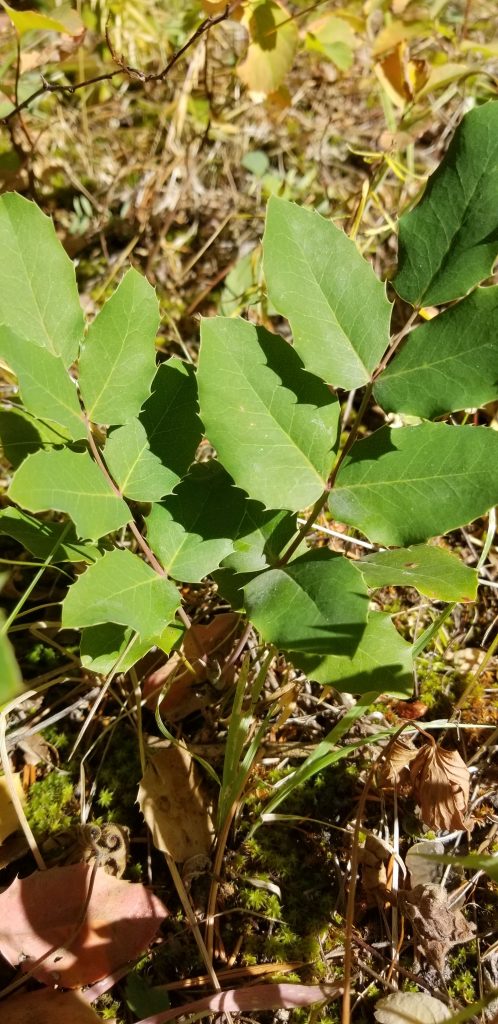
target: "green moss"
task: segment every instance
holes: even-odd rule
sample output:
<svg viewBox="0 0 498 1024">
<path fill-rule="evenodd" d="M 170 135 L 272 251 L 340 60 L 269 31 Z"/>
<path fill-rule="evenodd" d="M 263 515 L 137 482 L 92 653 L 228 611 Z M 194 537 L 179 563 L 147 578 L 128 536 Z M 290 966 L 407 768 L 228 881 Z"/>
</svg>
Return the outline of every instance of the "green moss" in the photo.
<svg viewBox="0 0 498 1024">
<path fill-rule="evenodd" d="M 470 1004 L 477 1000 L 478 996 L 476 989 L 476 976 L 475 965 L 468 966 L 469 960 L 473 961 L 475 954 L 475 943 L 471 942 L 460 946 L 456 952 L 449 957 L 449 964 L 451 975 L 451 980 L 448 984 L 448 991 L 451 996 L 464 1002 Z"/>
<path fill-rule="evenodd" d="M 34 783 L 30 788 L 26 808 L 27 818 L 36 838 L 50 835 L 55 832 L 68 828 L 78 821 L 78 804 L 74 796 L 74 784 L 69 774 L 53 771 L 44 779 Z"/>
</svg>

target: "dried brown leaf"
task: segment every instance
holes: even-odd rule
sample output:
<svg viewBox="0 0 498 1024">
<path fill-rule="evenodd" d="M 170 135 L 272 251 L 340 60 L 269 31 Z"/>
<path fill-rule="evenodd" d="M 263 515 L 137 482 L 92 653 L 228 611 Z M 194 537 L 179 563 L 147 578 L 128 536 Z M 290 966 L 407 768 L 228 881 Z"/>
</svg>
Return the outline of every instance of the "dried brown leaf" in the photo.
<svg viewBox="0 0 498 1024">
<path fill-rule="evenodd" d="M 22 970 L 31 970 L 36 962 L 43 959 L 33 972 L 36 979 L 47 985 L 58 983 L 67 988 L 76 988 L 99 980 L 144 952 L 155 935 L 167 912 L 160 900 L 139 883 L 132 883 L 112 877 L 101 868 L 96 868 L 90 897 L 87 903 L 92 870 L 88 865 L 77 864 L 36 872 L 25 878 L 17 878 L 0 896 L 0 953 L 15 967 L 20 964 Z"/>
<path fill-rule="evenodd" d="M 178 745 L 172 745 L 157 751 L 151 756 L 139 788 L 138 801 L 142 812 L 152 834 L 152 838 L 156 848 L 168 854 L 177 862 L 183 862 L 193 857 L 207 856 L 210 850 L 214 831 L 211 815 L 201 785 L 201 778 L 194 761 L 186 748 Z"/>
<path fill-rule="evenodd" d="M 374 1017 L 381 1024 L 437 1024 L 450 1018 L 453 1014 L 444 1003 L 424 992 L 395 992 L 378 1000 L 375 1006 Z"/>
<path fill-rule="evenodd" d="M 0 777 L 0 845 L 12 833 L 18 828 L 19 823 L 17 813 L 13 805 L 11 798 L 10 791 L 7 785 L 6 776 Z M 11 777 L 12 783 L 21 802 L 25 801 L 25 794 L 22 786 L 21 777 L 21 773 L 12 773 Z"/>
<path fill-rule="evenodd" d="M 408 740 L 401 737 L 394 742 L 391 748 L 387 753 L 382 763 L 379 774 L 379 785 L 384 788 L 392 788 L 394 784 L 408 780 L 408 768 L 411 761 L 417 756 L 418 752 Z"/>
<path fill-rule="evenodd" d="M 2 1007 L 6 1014 L 5 1019 L 10 1024 L 70 1024 L 99 1024 L 101 1019 L 84 998 L 77 992 L 67 992 L 63 993 L 57 990 L 45 989 L 13 996 L 3 1003 Z"/>
<path fill-rule="evenodd" d="M 470 776 L 467 768 L 458 751 L 447 751 L 430 742 L 421 747 L 410 768 L 410 774 L 415 799 L 420 806 L 422 819 L 427 826 L 436 830 L 465 830 L 473 827 L 470 819 L 466 818 L 469 795 Z"/>
<path fill-rule="evenodd" d="M 441 885 L 418 885 L 412 890 L 398 890 L 398 905 L 402 913 L 411 921 L 417 942 L 429 962 L 442 973 L 448 952 L 454 945 L 469 941 L 475 937 L 475 925 L 467 921 L 461 910 L 449 905 L 449 895 Z"/>
</svg>

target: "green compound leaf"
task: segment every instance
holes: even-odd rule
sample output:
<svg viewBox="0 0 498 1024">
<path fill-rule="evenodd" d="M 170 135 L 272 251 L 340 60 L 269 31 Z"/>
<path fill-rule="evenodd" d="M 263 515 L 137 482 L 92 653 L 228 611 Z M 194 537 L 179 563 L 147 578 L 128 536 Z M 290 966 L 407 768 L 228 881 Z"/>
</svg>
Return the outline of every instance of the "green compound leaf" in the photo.
<svg viewBox="0 0 498 1024">
<path fill-rule="evenodd" d="M 76 441 L 84 438 L 86 433 L 75 385 L 68 374 L 61 356 L 57 356 L 36 344 L 20 337 L 7 327 L 0 327 L 0 356 L 17 376 L 22 400 L 25 407 L 34 416 L 60 426 L 67 434 L 69 438 Z"/>
<path fill-rule="evenodd" d="M 295 511 L 313 504 L 323 491 L 333 462 L 333 450 L 337 443 L 339 405 L 324 383 L 304 370 L 298 356 L 283 339 L 240 319 L 213 318 L 203 321 L 201 331 L 202 342 L 197 376 L 202 419 L 209 439 L 216 449 L 220 459 L 238 486 L 269 508 L 284 508 Z"/>
<path fill-rule="evenodd" d="M 20 543 L 37 558 L 44 560 L 52 554 L 51 561 L 55 563 L 64 561 L 77 562 L 92 562 L 101 556 L 98 546 L 84 543 L 78 540 L 73 526 L 54 522 L 45 522 L 28 513 L 12 507 L 0 511 L 0 535 L 8 535 Z"/>
<path fill-rule="evenodd" d="M 121 491 L 130 499 L 145 502 L 156 501 L 172 491 L 192 462 L 202 435 L 202 427 L 198 414 L 197 389 L 194 369 L 175 357 L 158 367 L 152 386 L 152 393 L 145 403 L 139 417 L 110 433 L 104 452 L 107 467 Z"/>
<path fill-rule="evenodd" d="M 34 418 L 19 408 L 0 409 L 0 441 L 4 455 L 13 468 L 17 468 L 27 456 L 43 447 L 59 446 L 67 440 L 66 433 L 59 428 L 51 427 L 48 424 Z"/>
<path fill-rule="evenodd" d="M 475 601 L 477 592 L 477 571 L 465 565 L 461 560 L 442 548 L 422 544 L 376 553 L 367 556 L 356 563 L 369 587 L 376 588 L 387 586 L 410 586 L 434 600 L 452 602 Z"/>
<path fill-rule="evenodd" d="M 223 559 L 220 569 L 212 573 L 221 595 L 227 600 L 234 610 L 244 610 L 244 588 L 255 575 L 272 564 L 297 531 L 296 516 L 283 510 L 276 511 L 266 510 L 258 503 L 251 500 L 246 500 L 246 511 L 233 546 L 233 552 Z"/>
<path fill-rule="evenodd" d="M 357 647 L 365 627 L 368 611 L 368 599 L 366 585 L 354 563 L 339 555 L 324 549 L 315 549 L 307 552 L 285 566 L 270 569 L 253 579 L 245 588 L 246 609 L 249 617 L 265 641 L 284 651 L 328 654 L 332 652 L 350 657 Z"/>
<path fill-rule="evenodd" d="M 498 102 L 489 102 L 473 110 L 466 115 L 457 129 L 444 159 L 429 179 L 423 197 L 415 209 L 401 217 L 399 224 L 399 269 L 393 284 L 399 295 L 416 307 L 447 302 L 462 296 L 490 274 L 498 251 L 498 206 L 496 200 L 498 185 Z"/>
<path fill-rule="evenodd" d="M 336 387 L 355 388 L 367 382 L 388 345 L 391 308 L 385 293 L 385 286 L 379 281 L 370 265 L 361 256 L 354 242 L 333 224 L 316 213 L 275 197 L 270 197 L 263 243 L 265 273 L 270 299 L 278 311 L 290 321 L 295 347 L 306 368 Z"/>
<path fill-rule="evenodd" d="M 234 486 L 233 481 L 220 464 L 212 460 L 193 466 L 171 495 L 165 498 L 161 504 L 155 504 L 147 520 L 147 535 L 149 544 L 170 576 L 182 582 L 199 582 L 213 570 L 217 568 L 225 557 L 233 551 L 234 542 L 245 514 L 247 499 L 243 492 Z"/>
<path fill-rule="evenodd" d="M 82 628 L 110 622 L 130 627 L 144 638 L 161 633 L 174 616 L 180 605 L 180 598 L 176 587 L 168 580 L 160 576 L 147 564 L 128 550 L 114 549 L 87 569 L 70 589 L 63 603 L 62 614 L 62 625 L 66 628 Z"/>
<path fill-rule="evenodd" d="M 477 289 L 459 303 L 412 332 L 404 347 L 378 379 L 375 389 L 375 398 L 386 411 L 402 412 L 428 419 L 453 411 L 480 406 L 498 398 L 498 287 Z"/>
<path fill-rule="evenodd" d="M 80 360 L 80 388 L 89 419 L 97 423 L 119 425 L 136 416 L 148 395 L 155 372 L 155 339 L 160 320 L 158 302 L 155 291 L 145 278 L 134 269 L 130 269 L 90 326 L 82 348 Z"/>
<path fill-rule="evenodd" d="M 48 451 L 41 450 L 28 456 L 15 473 L 8 495 L 13 502 L 32 512 L 55 510 L 67 513 L 74 522 L 78 536 L 95 540 L 124 526 L 131 518 L 130 510 L 124 501 L 113 492 L 110 485 L 88 453 L 77 453 L 67 449 Z"/>
<path fill-rule="evenodd" d="M 329 508 L 334 518 L 358 528 L 374 542 L 385 545 L 406 545 L 426 540 L 468 523 L 484 513 L 498 501 L 498 475 L 489 468 L 496 466 L 498 455 L 498 434 L 484 427 L 463 426 L 459 427 L 438 423 L 425 423 L 418 426 L 394 429 L 382 428 L 366 439 L 355 443 L 338 474 L 336 484 L 329 498 Z"/>
<path fill-rule="evenodd" d="M 388 614 L 371 612 L 357 648 L 351 656 L 343 655 L 320 658 L 304 655 L 293 656 L 294 665 L 303 670 L 309 678 L 322 684 L 334 686 L 338 691 L 356 694 L 373 693 L 402 697 L 412 694 L 413 687 L 412 645 L 406 642 L 397 631 Z"/>
<path fill-rule="evenodd" d="M 57 237 L 51 220 L 33 203 L 14 193 L 7 193 L 0 197 L 0 322 L 17 334 L 63 358 L 64 365 L 69 366 L 76 358 L 84 329 L 83 313 L 80 306 L 74 268 Z"/>
</svg>

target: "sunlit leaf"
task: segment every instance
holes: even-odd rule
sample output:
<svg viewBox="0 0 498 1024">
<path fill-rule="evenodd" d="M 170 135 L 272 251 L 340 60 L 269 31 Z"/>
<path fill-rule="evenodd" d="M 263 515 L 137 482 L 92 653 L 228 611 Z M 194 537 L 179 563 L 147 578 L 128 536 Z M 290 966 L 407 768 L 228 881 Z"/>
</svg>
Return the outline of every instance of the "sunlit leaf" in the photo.
<svg viewBox="0 0 498 1024">
<path fill-rule="evenodd" d="M 0 0 L 1 5 L 19 34 L 21 36 L 30 31 L 53 32 L 77 36 L 84 31 L 84 26 L 77 12 L 69 7 L 56 8 L 55 16 L 47 15 L 35 10 L 16 10 L 9 6 L 4 0 Z"/>
<path fill-rule="evenodd" d="M 488 102 L 466 114 L 454 135 L 445 157 L 428 181 L 423 197 L 414 210 L 403 215 L 399 224 L 399 268 L 394 284 L 399 295 L 416 307 L 447 302 L 465 295 L 471 288 L 489 275 L 498 251 L 498 208 L 496 202 L 498 183 L 498 102 Z"/>
<path fill-rule="evenodd" d="M 448 601 L 472 601 L 476 600 L 477 582 L 477 571 L 465 565 L 463 561 L 442 548 L 423 544 L 379 552 L 367 556 L 356 563 L 363 575 L 368 586 L 374 588 L 386 586 L 412 586 L 433 600 Z"/>
<path fill-rule="evenodd" d="M 306 368 L 335 386 L 350 388 L 366 383 L 388 344 L 391 306 L 386 297 L 385 286 L 379 281 L 370 265 L 362 258 L 355 244 L 342 230 L 316 213 L 272 196 L 268 205 L 266 226 L 263 244 L 265 273 L 270 298 L 278 311 L 290 320 L 295 347 Z"/>
<path fill-rule="evenodd" d="M 22 463 L 14 475 L 8 494 L 12 501 L 31 512 L 56 511 L 66 512 L 73 519 L 79 538 L 97 539 L 124 526 L 131 519 L 131 514 L 125 502 L 114 493 L 111 486 L 88 453 L 77 453 L 68 448 L 61 450 L 46 451 L 41 450 L 29 455 Z"/>
<path fill-rule="evenodd" d="M 283 4 L 274 0 L 257 0 L 246 7 L 248 12 L 243 15 L 242 21 L 249 33 L 249 46 L 245 59 L 237 66 L 237 73 L 246 86 L 254 92 L 271 93 L 278 89 L 292 65 L 298 42 L 298 31 L 294 20 Z"/>
<path fill-rule="evenodd" d="M 71 379 L 65 367 L 62 357 L 55 355 L 47 349 L 20 337 L 7 327 L 0 327 L 0 356 L 17 376 L 22 400 L 26 409 L 34 416 L 60 426 L 72 440 L 80 440 L 86 436 L 86 430 L 83 421 L 75 384 Z"/>
<path fill-rule="evenodd" d="M 180 604 L 179 594 L 175 586 L 165 578 L 160 576 L 140 558 L 129 551 L 116 548 L 88 568 L 70 588 L 63 604 L 62 621 L 64 626 L 70 628 L 80 628 L 111 622 L 131 627 L 144 638 L 161 632 L 173 617 Z"/>
<path fill-rule="evenodd" d="M 341 70 L 348 70 L 353 62 L 353 51 L 358 45 L 357 39 L 350 25 L 346 20 L 331 13 L 328 13 L 314 20 L 306 25 L 306 49 L 316 51 L 330 59 Z"/>
<path fill-rule="evenodd" d="M 209 439 L 217 450 L 220 460 L 239 487 L 269 508 L 284 508 L 295 510 L 306 507 L 317 499 L 324 489 L 333 461 L 333 451 L 337 442 L 338 404 L 324 383 L 304 370 L 298 356 L 283 339 L 240 319 L 211 318 L 202 322 L 198 380 L 201 415 Z"/>
<path fill-rule="evenodd" d="M 498 434 L 483 427 L 463 426 L 459 427 L 438 423 L 425 423 L 414 427 L 382 428 L 366 439 L 355 443 L 338 473 L 336 484 L 329 498 L 329 507 L 334 518 L 356 527 L 376 543 L 401 546 L 426 540 L 468 523 L 484 513 L 498 501 L 498 477 L 488 469 L 495 464 L 498 456 Z"/>
<path fill-rule="evenodd" d="M 155 371 L 155 340 L 159 322 L 158 301 L 154 290 L 144 277 L 135 270 L 130 269 L 90 326 L 82 348 L 80 360 L 80 388 L 89 420 L 105 424 L 122 424 L 137 414 L 149 394 Z"/>
<path fill-rule="evenodd" d="M 33 203 L 10 191 L 0 197 L 0 277 L 2 284 L 0 295 L 0 323 L 8 327 L 19 336 L 45 348 L 54 355 L 61 355 L 66 366 L 70 365 L 76 357 L 83 335 L 84 323 L 76 283 L 74 267 L 57 238 L 52 221 Z"/>
<path fill-rule="evenodd" d="M 375 387 L 375 398 L 385 410 L 407 413 L 425 418 L 432 418 L 451 411 L 480 406 L 498 398 L 498 287 L 477 289 L 460 302 L 411 333 L 404 347 L 381 374 Z"/>
</svg>

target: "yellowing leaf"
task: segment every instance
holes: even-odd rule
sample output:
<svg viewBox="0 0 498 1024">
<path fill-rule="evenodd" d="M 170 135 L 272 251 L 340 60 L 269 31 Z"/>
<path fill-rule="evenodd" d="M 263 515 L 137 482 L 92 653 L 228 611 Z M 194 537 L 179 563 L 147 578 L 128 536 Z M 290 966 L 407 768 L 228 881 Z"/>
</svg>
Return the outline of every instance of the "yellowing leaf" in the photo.
<svg viewBox="0 0 498 1024">
<path fill-rule="evenodd" d="M 451 62 L 446 62 L 445 64 L 437 65 L 432 67 L 429 72 L 427 80 L 418 93 L 418 98 L 421 98 L 438 89 L 444 88 L 453 81 L 457 80 L 465 75 L 468 75 L 470 70 L 469 66 L 464 64 Z"/>
<path fill-rule="evenodd" d="M 328 14 L 312 21 L 307 25 L 306 48 L 310 50 L 314 50 L 326 56 L 342 70 L 347 70 L 353 62 L 353 51 L 358 45 L 355 35 L 350 25 L 343 18 Z"/>
<path fill-rule="evenodd" d="M 390 54 L 374 66 L 374 70 L 381 84 L 395 105 L 402 108 L 418 94 L 426 82 L 429 74 L 427 61 L 418 59 L 410 59 L 408 44 L 404 41 L 400 41 Z"/>
<path fill-rule="evenodd" d="M 18 828 L 18 817 L 11 800 L 10 792 L 6 780 L 6 776 L 0 777 L 0 843 L 3 843 L 7 836 L 8 836 Z M 21 782 L 21 773 L 16 773 L 11 776 L 19 798 L 23 803 L 25 799 L 25 795 Z"/>
<path fill-rule="evenodd" d="M 393 20 L 379 32 L 375 40 L 372 53 L 375 58 L 387 52 L 395 47 L 401 42 L 415 38 L 421 39 L 433 35 L 434 31 L 434 24 L 430 22 L 413 22 L 409 24 L 402 21 Z"/>
<path fill-rule="evenodd" d="M 49 31 L 73 36 L 77 36 L 84 32 L 84 27 L 77 13 L 69 7 L 58 9 L 56 17 L 52 17 L 33 10 L 18 11 L 10 7 L 4 0 L 0 0 L 1 4 L 20 36 L 31 31 Z"/>
<path fill-rule="evenodd" d="M 249 45 L 245 59 L 237 68 L 238 75 L 251 91 L 268 94 L 276 91 L 291 67 L 298 41 L 298 31 L 295 23 L 283 5 L 275 0 L 261 0 L 256 4 L 250 5 L 242 20 L 249 33 Z"/>
<path fill-rule="evenodd" d="M 168 854 L 177 862 L 184 862 L 198 856 L 208 856 L 211 846 L 213 831 L 212 819 L 201 786 L 201 779 L 192 757 L 184 746 L 173 745 L 166 748 L 160 748 L 151 756 L 139 788 L 138 803 L 151 832 L 155 847 Z"/>
</svg>

